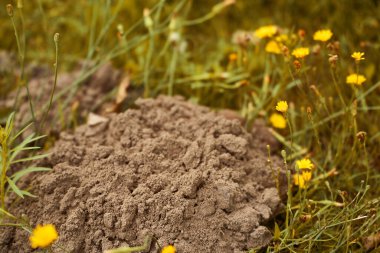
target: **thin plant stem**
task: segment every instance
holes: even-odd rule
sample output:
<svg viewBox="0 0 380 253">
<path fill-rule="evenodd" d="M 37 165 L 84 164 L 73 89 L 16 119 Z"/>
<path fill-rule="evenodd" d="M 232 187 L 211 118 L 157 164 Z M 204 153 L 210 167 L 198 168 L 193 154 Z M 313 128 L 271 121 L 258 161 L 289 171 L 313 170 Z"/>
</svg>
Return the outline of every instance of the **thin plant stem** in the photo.
<svg viewBox="0 0 380 253">
<path fill-rule="evenodd" d="M 288 199 L 287 198 L 286 213 L 286 217 L 285 224 L 287 233 L 289 232 L 288 227 L 289 229 L 290 214 L 292 199 L 291 186 L 290 175 L 290 171 L 287 164 L 287 155 L 285 150 L 283 150 L 282 153 L 283 161 L 287 177 L 288 185 L 287 195 Z"/>
<path fill-rule="evenodd" d="M 199 18 L 192 20 L 186 21 L 184 22 L 184 26 L 188 26 L 197 25 L 205 22 L 213 18 L 225 8 L 230 4 L 225 4 L 225 2 L 221 2 L 215 5 L 214 5 L 211 11 L 205 15 Z"/>
<path fill-rule="evenodd" d="M 40 131 L 44 130 L 43 129 L 43 124 L 44 124 L 49 113 L 53 102 L 53 99 L 57 83 L 58 70 L 58 66 L 59 48 L 59 33 L 57 33 L 54 35 L 55 53 L 54 74 L 54 80 L 53 87 L 51 92 L 48 106 L 46 111 L 42 119 L 41 118 Z"/>
<path fill-rule="evenodd" d="M 22 35 L 21 40 L 22 44 L 20 50 L 21 48 L 22 55 L 21 68 L 21 81 L 23 86 L 24 84 L 26 88 L 29 105 L 36 132 L 38 127 L 37 124 L 37 120 L 35 116 L 35 112 L 31 95 L 30 93 L 29 84 L 25 79 L 25 68 L 26 46 L 25 27 L 25 23 L 23 13 L 23 9 L 21 6 L 18 10 L 20 16 L 22 31 Z M 15 34 L 17 33 L 15 30 Z"/>
<path fill-rule="evenodd" d="M 267 145 L 267 149 L 268 157 L 267 161 L 269 165 L 270 169 L 271 170 L 273 179 L 276 185 L 277 193 L 278 191 L 278 196 L 281 196 L 280 191 L 280 185 L 279 176 L 276 172 L 273 167 L 273 163 L 271 157 L 271 150 L 270 145 Z"/>
<path fill-rule="evenodd" d="M 330 71 L 333 81 L 334 86 L 337 92 L 342 104 L 343 104 L 346 109 L 347 106 L 343 98 L 342 93 L 340 89 L 336 79 L 335 74 L 332 68 L 330 66 Z"/>
<path fill-rule="evenodd" d="M 173 49 L 173 53 L 170 65 L 169 83 L 168 86 L 168 94 L 169 96 L 173 96 L 174 80 L 176 68 L 178 56 L 178 47 L 177 49 L 174 45 Z"/>
<path fill-rule="evenodd" d="M 284 117 L 286 120 L 287 124 L 289 128 L 290 134 L 290 148 L 291 154 L 289 155 L 292 155 L 293 149 L 293 132 L 292 125 L 288 117 L 287 113 L 284 113 Z"/>
<path fill-rule="evenodd" d="M 370 169 L 367 150 L 366 143 L 366 142 L 364 139 L 363 146 L 364 156 L 365 160 L 366 172 L 366 179 L 365 184 L 367 185 L 369 181 L 370 171 Z"/>
<path fill-rule="evenodd" d="M 149 31 L 149 42 L 147 56 L 145 60 L 144 69 L 144 87 L 145 85 L 144 97 L 149 97 L 150 95 L 150 85 L 149 81 L 150 69 L 150 64 L 152 57 L 154 49 L 154 33 L 153 28 L 150 28 Z"/>
</svg>

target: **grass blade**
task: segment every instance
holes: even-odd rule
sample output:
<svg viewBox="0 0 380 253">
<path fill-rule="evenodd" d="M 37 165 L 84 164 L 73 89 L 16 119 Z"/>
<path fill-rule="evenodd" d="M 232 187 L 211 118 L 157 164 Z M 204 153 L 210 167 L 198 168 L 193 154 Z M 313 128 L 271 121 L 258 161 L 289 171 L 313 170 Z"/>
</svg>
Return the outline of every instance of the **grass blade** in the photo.
<svg viewBox="0 0 380 253">
<path fill-rule="evenodd" d="M 13 164 L 21 162 L 31 161 L 41 159 L 46 157 L 50 155 L 51 154 L 40 154 L 42 155 L 38 155 L 30 157 L 20 159 L 13 161 L 11 161 L 11 164 Z"/>
<path fill-rule="evenodd" d="M 18 188 L 14 182 L 8 177 L 7 176 L 7 181 L 12 190 L 16 193 L 19 197 L 24 198 L 22 191 Z"/>
<path fill-rule="evenodd" d="M 14 219 L 15 219 L 17 218 L 5 210 L 1 208 L 0 209 L 0 213 L 4 214 Z"/>
<path fill-rule="evenodd" d="M 27 125 L 22 129 L 12 138 L 10 142 L 11 144 L 24 132 L 34 123 L 31 123 Z"/>
<path fill-rule="evenodd" d="M 23 195 L 26 196 L 34 198 L 37 198 L 37 196 L 30 193 L 30 192 L 22 190 L 20 190 Z"/>
<path fill-rule="evenodd" d="M 52 170 L 50 168 L 42 167 L 30 167 L 25 169 L 24 169 L 15 173 L 11 176 L 12 180 L 16 183 L 21 177 L 26 176 L 26 175 L 35 172 L 39 172 L 48 171 Z"/>
</svg>

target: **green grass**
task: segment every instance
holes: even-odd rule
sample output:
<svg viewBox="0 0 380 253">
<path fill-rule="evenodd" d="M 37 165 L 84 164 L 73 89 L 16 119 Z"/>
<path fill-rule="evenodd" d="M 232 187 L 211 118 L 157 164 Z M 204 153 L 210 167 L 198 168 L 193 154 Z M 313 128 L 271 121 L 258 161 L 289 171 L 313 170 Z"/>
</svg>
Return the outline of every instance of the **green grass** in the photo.
<svg viewBox="0 0 380 253">
<path fill-rule="evenodd" d="M 295 172 L 295 160 L 308 156 L 316 166 L 308 188 L 300 190 L 294 185 L 289 190 L 288 208 L 275 219 L 279 229 L 273 224 L 274 242 L 263 252 L 366 252 L 362 239 L 380 232 L 380 203 L 378 185 L 380 181 L 380 96 L 380 58 L 378 53 L 380 46 L 380 5 L 375 1 L 340 0 L 336 1 L 238 1 L 235 5 L 223 6 L 222 1 L 193 1 L 189 0 L 165 1 L 100 1 L 63 1 L 39 0 L 34 3 L 25 2 L 22 9 L 14 7 L 14 26 L 3 8 L 1 12 L 0 47 L 18 54 L 21 67 L 31 62 L 48 63 L 53 67 L 54 59 L 59 55 L 60 72 L 72 69 L 81 58 L 95 62 L 93 66 L 83 68 L 81 76 L 63 91 L 55 94 L 51 102 L 45 103 L 44 112 L 65 93 L 71 93 L 61 106 L 68 105 L 81 83 L 107 61 L 112 61 L 116 67 L 130 72 L 134 87 L 144 87 L 144 96 L 148 97 L 160 94 L 180 94 L 195 102 L 215 108 L 229 108 L 237 110 L 247 119 L 248 128 L 257 117 L 268 120 L 279 100 L 286 100 L 289 104 L 288 118 L 290 127 L 272 131 L 284 146 L 289 171 Z M 268 39 L 251 41 L 245 46 L 232 43 L 233 33 L 238 30 L 252 31 L 263 25 L 276 24 L 290 39 L 285 44 L 290 51 L 299 46 L 309 47 L 313 53 L 300 62 L 301 66 L 298 70 L 292 56 L 270 54 L 264 51 Z M 323 28 L 330 28 L 334 34 L 328 43 L 318 43 L 312 40 L 313 32 Z M 362 86 L 354 87 L 346 84 L 346 75 L 356 72 L 365 75 L 367 80 Z M 349 56 L 355 51 L 365 52 L 365 60 L 358 64 Z M 22 74 L 12 87 L 27 88 L 28 77 Z M 36 109 L 31 98 L 31 122 L 42 125 L 44 120 L 32 116 Z M 55 33 L 60 33 L 59 50 L 57 55 L 53 37 Z M 334 67 L 329 62 L 330 54 L 338 54 L 338 59 Z M 150 8 L 150 15 L 143 17 L 143 8 Z M 238 55 L 236 61 L 228 60 L 231 53 Z M 358 138 L 357 134 L 362 131 L 366 132 L 366 138 Z M 299 29 L 305 30 L 304 40 L 299 37 Z M 340 44 L 329 45 L 334 40 Z M 17 40 L 14 34 L 16 28 Z"/>
</svg>

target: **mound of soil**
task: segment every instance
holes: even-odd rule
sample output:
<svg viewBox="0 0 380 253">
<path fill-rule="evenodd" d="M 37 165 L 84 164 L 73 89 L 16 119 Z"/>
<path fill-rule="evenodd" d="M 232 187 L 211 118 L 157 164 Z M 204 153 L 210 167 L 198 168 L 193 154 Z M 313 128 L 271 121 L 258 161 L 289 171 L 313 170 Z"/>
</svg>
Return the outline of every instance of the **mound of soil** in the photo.
<svg viewBox="0 0 380 253">
<path fill-rule="evenodd" d="M 60 235 L 57 244 L 71 252 L 99 252 L 116 247 L 141 245 L 147 236 L 153 236 L 150 252 L 157 252 L 160 246 L 174 244 L 180 252 L 245 252 L 248 248 L 266 246 L 273 237 L 265 225 L 279 210 L 282 206 L 272 173 L 267 163 L 267 157 L 262 147 L 258 146 L 257 137 L 243 130 L 238 120 L 228 120 L 204 107 L 196 106 L 178 98 L 160 97 L 156 99 L 142 99 L 137 101 L 138 109 L 130 109 L 123 113 L 112 115 L 108 121 L 79 127 L 73 134 L 63 133 L 46 164 L 54 169 L 48 173 L 35 175 L 29 179 L 33 186 L 32 192 L 40 197 L 36 199 L 29 198 L 19 202 L 12 212 L 19 215 L 26 214 L 34 227 L 37 223 L 54 223 Z M 29 252 L 28 234 L 20 229 L 0 229 L 0 252 Z M 274 169 L 281 166 L 278 158 L 272 156 Z M 285 185 L 285 175 L 281 171 L 280 178 L 282 189 Z M 262 145 L 267 144 L 261 135 Z M 54 252 L 63 252 L 55 247 Z"/>
</svg>

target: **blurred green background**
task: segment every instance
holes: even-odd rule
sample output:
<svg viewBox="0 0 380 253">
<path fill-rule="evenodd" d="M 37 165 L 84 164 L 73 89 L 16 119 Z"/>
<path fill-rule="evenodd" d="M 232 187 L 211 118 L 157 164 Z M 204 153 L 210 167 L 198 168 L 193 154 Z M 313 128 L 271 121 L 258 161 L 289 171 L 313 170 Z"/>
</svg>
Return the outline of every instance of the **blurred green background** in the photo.
<svg viewBox="0 0 380 253">
<path fill-rule="evenodd" d="M 377 54 L 379 49 L 380 9 L 379 0 L 320 0 L 303 1 L 289 0 L 237 0 L 235 4 L 225 10 L 215 18 L 203 25 L 186 28 L 185 36 L 194 52 L 193 56 L 203 58 L 203 53 L 212 53 L 221 41 L 230 41 L 232 33 L 237 30 L 252 30 L 262 25 L 269 24 L 274 24 L 296 30 L 303 29 L 310 33 L 322 27 L 330 28 L 337 34 L 344 47 L 356 48 L 361 44 L 369 50 L 367 57 Z M 117 24 L 122 24 L 126 30 L 142 17 L 143 9 L 152 7 L 158 0 L 134 0 L 122 1 L 119 12 L 115 14 L 117 1 L 88 0 L 68 1 L 38 0 L 24 2 L 24 11 L 26 38 L 28 44 L 27 61 L 36 60 L 47 61 L 53 58 L 54 47 L 52 39 L 55 32 L 59 32 L 61 36 L 61 56 L 66 67 L 80 58 L 86 57 L 94 2 L 105 5 L 110 4 L 116 17 L 115 21 L 105 37 L 104 45 L 111 46 L 116 43 Z M 16 6 L 16 1 L 4 0 L 0 12 L 0 48 L 10 51 L 17 51 L 12 25 L 6 12 L 5 4 L 11 3 Z M 222 1 L 218 0 L 187 0 L 178 15 L 186 16 L 190 19 L 199 17 L 209 12 L 213 6 Z M 181 1 L 167 0 L 162 17 L 166 17 L 173 12 L 173 7 Z M 97 26 L 98 32 L 100 28 L 111 16 L 98 11 L 99 18 Z M 143 27 L 135 32 L 146 32 Z M 16 9 L 16 22 L 19 22 Z M 373 59 L 379 61 L 379 57 Z"/>
</svg>

